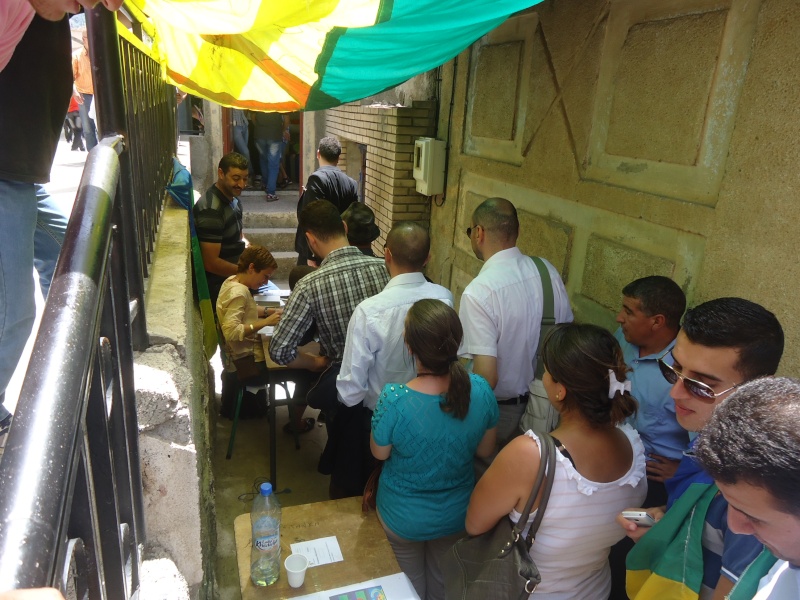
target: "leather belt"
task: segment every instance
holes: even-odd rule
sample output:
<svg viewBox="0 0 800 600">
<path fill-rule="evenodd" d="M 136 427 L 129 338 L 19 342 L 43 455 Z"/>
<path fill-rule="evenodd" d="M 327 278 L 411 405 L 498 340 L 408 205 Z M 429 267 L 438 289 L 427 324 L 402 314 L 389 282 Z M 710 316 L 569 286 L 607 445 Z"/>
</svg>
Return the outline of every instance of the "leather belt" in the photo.
<svg viewBox="0 0 800 600">
<path fill-rule="evenodd" d="M 528 399 L 528 393 L 516 397 L 503 400 L 497 400 L 498 405 L 509 406 L 513 406 L 525 403 L 527 403 Z"/>
</svg>

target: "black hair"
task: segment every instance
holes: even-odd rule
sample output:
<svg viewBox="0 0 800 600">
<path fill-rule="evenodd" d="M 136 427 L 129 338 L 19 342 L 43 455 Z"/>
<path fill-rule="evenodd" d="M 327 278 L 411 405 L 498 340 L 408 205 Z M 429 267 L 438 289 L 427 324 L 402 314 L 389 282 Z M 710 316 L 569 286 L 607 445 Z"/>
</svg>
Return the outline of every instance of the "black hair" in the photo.
<svg viewBox="0 0 800 600">
<path fill-rule="evenodd" d="M 784 347 L 784 336 L 782 328 L 775 315 L 758 304 L 741 298 L 727 297 L 708 301 L 688 311 L 684 317 L 682 327 L 683 332 L 692 343 L 713 348 L 734 348 L 738 350 L 738 360 L 734 368 L 747 380 L 774 374 L 777 370 Z"/>
<path fill-rule="evenodd" d="M 218 167 L 220 168 L 225 175 L 230 168 L 236 168 L 245 171 L 249 169 L 249 160 L 243 155 L 236 152 L 232 152 L 225 155 L 220 159 Z"/>
<path fill-rule="evenodd" d="M 610 379 L 609 369 L 613 372 L 617 381 L 624 384 L 628 369 L 618 342 L 608 330 L 592 324 L 567 323 L 555 326 L 545 339 L 542 351 L 542 360 L 547 371 L 554 382 L 562 384 L 567 390 L 562 404 L 563 410 L 579 412 L 592 426 L 616 425 L 637 411 L 637 402 L 630 392 L 618 391 L 609 399 Z"/>
<path fill-rule="evenodd" d="M 506 199 L 497 197 L 493 197 L 486 200 L 479 205 L 472 214 L 473 225 L 479 225 L 485 229 L 496 232 L 507 241 L 515 241 L 519 232 L 519 223 L 517 211 L 514 205 Z"/>
<path fill-rule="evenodd" d="M 423 367 L 435 375 L 449 375 L 450 379 L 449 386 L 444 400 L 440 405 L 441 409 L 462 421 L 468 414 L 470 402 L 471 384 L 469 376 L 465 368 L 457 359 L 457 352 L 463 336 L 462 325 L 455 310 L 440 300 L 424 299 L 414 303 L 408 311 L 405 322 L 404 338 L 411 352 Z"/>
<path fill-rule="evenodd" d="M 731 485 L 741 481 L 756 487 L 764 487 L 776 501 L 781 511 L 800 517 L 800 379 L 768 377 L 748 382 L 736 390 L 717 407 L 711 419 L 701 432 L 695 445 L 695 455 L 705 470 L 717 481 Z"/>
<path fill-rule="evenodd" d="M 319 143 L 318 149 L 320 156 L 330 163 L 337 164 L 342 149 L 341 144 L 335 137 L 328 136 L 321 139 Z"/>
<path fill-rule="evenodd" d="M 386 239 L 386 245 L 391 252 L 393 260 L 400 266 L 418 271 L 422 271 L 430 252 L 430 238 L 428 232 L 418 223 L 406 221 L 394 224 Z"/>
<path fill-rule="evenodd" d="M 638 279 L 625 286 L 622 291 L 624 296 L 636 299 L 640 302 L 642 311 L 646 316 L 663 315 L 669 328 L 676 331 L 680 328 L 680 320 L 686 308 L 686 297 L 680 286 L 668 277 L 654 275 Z"/>
<path fill-rule="evenodd" d="M 299 227 L 302 232 L 309 232 L 313 234 L 322 241 L 327 241 L 336 237 L 346 237 L 345 227 L 340 214 L 336 206 L 332 203 L 326 200 L 315 200 L 304 207 L 299 216 Z"/>
</svg>

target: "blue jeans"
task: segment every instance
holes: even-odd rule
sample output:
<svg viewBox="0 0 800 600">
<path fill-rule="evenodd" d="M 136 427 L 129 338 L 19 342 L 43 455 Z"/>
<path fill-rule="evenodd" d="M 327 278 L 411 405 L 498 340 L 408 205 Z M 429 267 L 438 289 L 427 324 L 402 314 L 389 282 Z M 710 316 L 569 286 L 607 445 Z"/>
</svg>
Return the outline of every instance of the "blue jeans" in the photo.
<svg viewBox="0 0 800 600">
<path fill-rule="evenodd" d="M 261 138 L 257 138 L 255 142 L 260 154 L 260 160 L 262 179 L 268 194 L 275 194 L 276 190 L 283 144 L 282 140 L 270 140 Z"/>
<path fill-rule="evenodd" d="M 33 266 L 37 270 L 43 294 L 46 298 L 64 237 L 68 217 L 42 186 L 0 179 L 0 395 L 4 395 L 5 391 L 29 337 L 35 318 L 35 289 L 32 273 Z M 10 413 L 0 403 L 0 421 Z"/>
<path fill-rule="evenodd" d="M 249 135 L 247 126 L 233 126 L 233 136 L 235 151 L 246 157 L 249 164 L 251 160 L 248 144 Z M 252 164 L 250 164 L 248 169 L 250 178 L 252 181 L 253 168 Z"/>
<path fill-rule="evenodd" d="M 87 151 L 90 151 L 98 142 L 95 122 L 88 115 L 93 99 L 93 94 L 81 94 L 84 103 L 79 104 L 79 114 L 81 119 L 84 139 Z"/>
</svg>

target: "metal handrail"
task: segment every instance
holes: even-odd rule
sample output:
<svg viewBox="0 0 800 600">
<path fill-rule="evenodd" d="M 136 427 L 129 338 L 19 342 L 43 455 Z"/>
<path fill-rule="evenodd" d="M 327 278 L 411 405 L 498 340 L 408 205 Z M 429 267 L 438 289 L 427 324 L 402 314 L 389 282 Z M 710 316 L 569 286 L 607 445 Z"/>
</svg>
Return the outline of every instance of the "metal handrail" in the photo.
<svg viewBox="0 0 800 600">
<path fill-rule="evenodd" d="M 147 348 L 143 281 L 154 242 L 175 146 L 174 91 L 162 81 L 157 63 L 128 40 L 118 40 L 115 16 L 101 6 L 86 13 L 101 142 L 89 153 L 0 465 L 0 590 L 47 586 L 76 590 L 78 598 L 124 599 L 137 597 L 145 530 L 133 369 L 133 350 Z"/>
<path fill-rule="evenodd" d="M 125 336 L 127 307 L 113 307 L 114 319 L 123 322 L 116 332 L 101 326 L 106 305 L 113 300 L 112 280 L 120 275 L 121 264 L 108 266 L 112 247 L 114 213 L 119 213 L 115 200 L 119 171 L 118 153 L 123 149 L 122 136 L 104 139 L 89 153 L 63 246 L 21 392 L 0 471 L 0 590 L 61 583 L 58 567 L 65 554 L 60 548 L 71 539 L 80 539 L 85 547 L 96 547 L 97 537 L 91 530 L 75 531 L 79 536 L 69 535 L 76 489 L 83 494 L 95 487 L 105 488 L 107 483 L 90 479 L 96 449 L 89 442 L 85 419 L 98 412 L 89 408 L 91 396 L 104 408 L 107 402 L 105 389 L 97 385 L 100 340 L 115 340 L 114 353 L 119 357 L 119 346 L 132 343 Z M 111 390 L 109 413 L 124 407 L 114 405 L 135 400 Z M 96 506 L 82 507 L 97 517 L 106 508 Z M 85 474 L 83 482 L 77 480 L 79 470 Z"/>
</svg>

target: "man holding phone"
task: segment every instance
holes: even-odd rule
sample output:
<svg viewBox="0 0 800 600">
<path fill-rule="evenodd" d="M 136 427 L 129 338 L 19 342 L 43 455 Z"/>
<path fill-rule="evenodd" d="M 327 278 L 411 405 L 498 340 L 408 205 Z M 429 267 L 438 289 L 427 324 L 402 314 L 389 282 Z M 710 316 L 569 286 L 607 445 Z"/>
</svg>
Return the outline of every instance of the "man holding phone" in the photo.
<svg viewBox="0 0 800 600">
<path fill-rule="evenodd" d="M 673 364 L 668 364 L 666 355 L 657 362 L 666 380 L 672 384 L 671 393 L 678 421 L 688 432 L 699 432 L 708 423 L 716 408 L 733 390 L 750 380 L 776 372 L 783 350 L 784 340 L 782 328 L 774 315 L 758 304 L 739 298 L 720 298 L 700 305 L 686 313 L 672 352 Z M 688 564 L 687 569 L 702 569 L 701 596 L 721 600 L 731 589 L 745 568 L 762 551 L 762 545 L 755 537 L 736 534 L 728 528 L 727 517 L 728 503 L 718 494 L 711 500 L 705 515 L 705 525 L 702 531 L 702 564 Z M 666 482 L 668 501 L 665 507 L 648 508 L 646 512 L 658 523 L 694 484 L 710 485 L 714 482 L 694 458 L 691 445 L 683 457 L 674 477 Z M 616 519 L 632 540 L 639 541 L 651 529 L 624 518 L 621 513 Z M 631 570 L 631 559 L 636 550 L 629 555 L 628 565 Z"/>
</svg>

